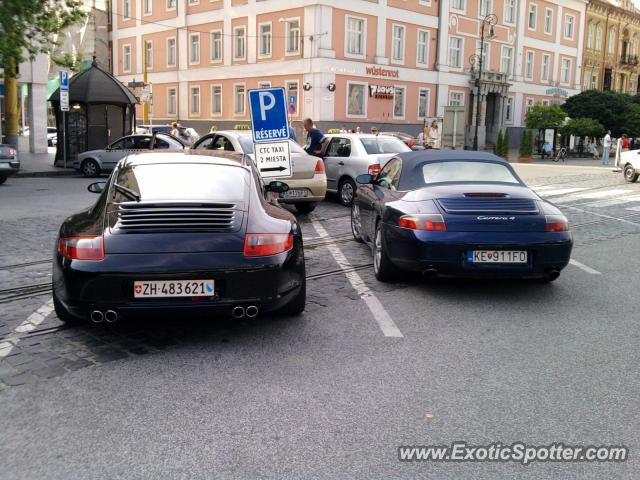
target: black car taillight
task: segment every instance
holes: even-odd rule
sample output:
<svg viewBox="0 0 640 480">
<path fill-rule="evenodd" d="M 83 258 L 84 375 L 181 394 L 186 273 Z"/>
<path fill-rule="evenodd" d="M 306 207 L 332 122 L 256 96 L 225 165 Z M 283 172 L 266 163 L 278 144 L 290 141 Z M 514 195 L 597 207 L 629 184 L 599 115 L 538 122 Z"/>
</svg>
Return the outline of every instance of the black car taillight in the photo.
<svg viewBox="0 0 640 480">
<path fill-rule="evenodd" d="M 59 253 L 66 258 L 81 260 L 104 260 L 104 251 L 103 236 L 78 236 L 76 237 L 64 237 L 60 238 L 58 248 Z"/>
<path fill-rule="evenodd" d="M 267 256 L 274 255 L 291 250 L 293 246 L 293 234 L 245 234 L 244 251 L 244 256 L 246 257 Z"/>
</svg>

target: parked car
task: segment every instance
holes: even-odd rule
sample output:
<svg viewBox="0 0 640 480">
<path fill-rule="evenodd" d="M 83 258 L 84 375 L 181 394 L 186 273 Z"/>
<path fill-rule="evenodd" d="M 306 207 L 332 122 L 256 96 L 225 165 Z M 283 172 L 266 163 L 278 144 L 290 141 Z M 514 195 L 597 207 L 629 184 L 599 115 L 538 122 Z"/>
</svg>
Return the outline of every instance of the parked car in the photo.
<svg viewBox="0 0 640 480">
<path fill-rule="evenodd" d="M 57 129 L 54 127 L 47 127 L 47 140 L 48 146 L 55 146 L 57 143 Z"/>
<path fill-rule="evenodd" d="M 375 277 L 381 281 L 388 281 L 407 271 L 421 272 L 424 277 L 451 276 L 476 277 L 529 278 L 553 281 L 569 263 L 573 242 L 568 220 L 559 209 L 542 199 L 522 181 L 509 163 L 495 155 L 483 152 L 425 150 L 401 154 L 390 160 L 377 175 L 365 174 L 358 177 L 359 186 L 351 211 L 352 232 L 355 240 L 371 245 Z"/>
<path fill-rule="evenodd" d="M 319 158 L 308 154 L 297 144 L 290 139 L 289 143 L 293 173 L 292 177 L 275 178 L 275 180 L 281 180 L 289 184 L 289 190 L 281 195 L 280 202 L 293 204 L 299 213 L 308 213 L 314 210 L 318 202 L 322 201 L 326 195 L 327 183 L 323 161 Z M 242 131 L 222 131 L 208 134 L 202 137 L 192 146 L 192 150 L 207 150 L 215 152 L 232 152 L 246 155 L 252 159 L 254 158 L 252 132 L 244 130 Z"/>
<path fill-rule="evenodd" d="M 631 151 L 622 152 L 620 155 L 620 166 L 622 170 L 624 178 L 627 182 L 634 183 L 638 181 L 640 170 L 640 150 L 629 150 Z"/>
<path fill-rule="evenodd" d="M 367 173 L 377 174 L 390 158 L 399 153 L 411 151 L 409 147 L 397 138 L 385 135 L 361 134 L 333 134 L 325 136 L 329 139 L 325 143 L 323 154 L 327 179 L 327 191 L 337 192 L 339 200 L 343 205 L 350 206 L 353 200 L 356 188 L 356 176 Z"/>
<path fill-rule="evenodd" d="M 53 303 L 58 318 L 67 323 L 78 323 L 88 320 L 113 323 L 123 316 L 140 312 L 185 314 L 194 312 L 253 317 L 264 312 L 276 312 L 289 315 L 298 315 L 305 309 L 306 285 L 302 233 L 294 215 L 276 204 L 266 201 L 264 189 L 273 192 L 286 192 L 287 184 L 275 181 L 263 186 L 252 162 L 179 152 L 166 151 L 135 154 L 117 164 L 113 173 L 107 180 L 90 184 L 89 191 L 101 194 L 94 206 L 68 218 L 60 227 L 53 262 Z"/>
<path fill-rule="evenodd" d="M 163 124 L 165 125 L 141 125 L 136 128 L 136 133 L 141 134 L 163 133 L 169 135 L 170 135 L 173 129 L 172 125 Z M 192 128 L 178 126 L 179 139 L 185 146 L 189 146 L 195 142 L 199 138 L 200 138 L 196 131 Z"/>
<path fill-rule="evenodd" d="M 403 132 L 382 132 L 381 134 L 385 135 L 392 136 L 400 140 L 413 150 L 422 150 L 425 148 L 423 145 L 419 145 L 417 139 L 413 136 L 407 133 Z"/>
<path fill-rule="evenodd" d="M 115 166 L 119 160 L 133 153 L 154 149 L 173 150 L 184 150 L 184 145 L 179 139 L 167 134 L 158 133 L 154 135 L 133 135 L 122 137 L 105 148 L 101 150 L 92 150 L 81 153 L 73 163 L 74 168 L 78 170 L 86 177 L 96 177 L 105 172 L 111 171 Z"/>
<path fill-rule="evenodd" d="M 17 173 L 20 169 L 20 163 L 16 149 L 12 146 L 7 144 L 0 144 L 0 185 L 5 183 L 8 177 Z"/>
</svg>

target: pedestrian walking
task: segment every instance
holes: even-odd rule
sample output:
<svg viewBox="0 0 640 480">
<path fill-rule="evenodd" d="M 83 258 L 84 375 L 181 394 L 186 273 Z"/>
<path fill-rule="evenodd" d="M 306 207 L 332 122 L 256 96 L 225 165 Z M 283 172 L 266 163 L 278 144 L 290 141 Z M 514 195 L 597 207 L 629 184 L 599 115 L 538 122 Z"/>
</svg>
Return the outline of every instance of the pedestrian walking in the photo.
<svg viewBox="0 0 640 480">
<path fill-rule="evenodd" d="M 379 131 L 377 127 L 373 126 L 372 128 L 371 126 L 371 134 L 378 136 L 379 135 Z"/>
<path fill-rule="evenodd" d="M 440 134 L 438 124 L 436 120 L 433 120 L 429 129 L 428 136 L 430 147 L 435 149 L 440 148 Z"/>
<path fill-rule="evenodd" d="M 603 146 L 602 161 L 602 165 L 609 165 L 609 160 L 610 150 L 612 145 L 611 130 L 608 130 L 602 142 Z"/>
<path fill-rule="evenodd" d="M 210 129 L 210 133 L 216 133 L 218 130 L 217 126 L 213 125 Z"/>
<path fill-rule="evenodd" d="M 320 155 L 322 152 L 322 143 L 324 139 L 323 135 L 318 128 L 315 127 L 313 122 L 311 118 L 306 118 L 303 123 L 303 127 L 307 133 L 306 141 L 306 145 L 304 149 L 308 154 L 313 155 Z"/>
<path fill-rule="evenodd" d="M 357 125 L 355 133 L 358 134 L 362 133 L 361 132 L 361 128 L 362 127 L 358 126 Z"/>
<path fill-rule="evenodd" d="M 177 138 L 180 138 L 180 133 L 178 127 L 178 123 L 174 121 L 174 122 L 171 123 L 172 129 L 170 133 L 173 136 Z"/>
<path fill-rule="evenodd" d="M 621 138 L 621 150 L 622 152 L 630 150 L 629 149 L 629 145 L 630 147 L 629 140 L 626 134 L 623 134 Z"/>
</svg>

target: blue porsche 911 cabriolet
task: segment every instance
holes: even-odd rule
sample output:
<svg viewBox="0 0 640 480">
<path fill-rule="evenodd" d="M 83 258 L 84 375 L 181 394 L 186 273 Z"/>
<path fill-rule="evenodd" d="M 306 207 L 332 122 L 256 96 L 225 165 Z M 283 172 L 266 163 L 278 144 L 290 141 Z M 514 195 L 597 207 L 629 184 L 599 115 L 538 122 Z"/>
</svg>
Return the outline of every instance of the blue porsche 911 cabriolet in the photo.
<svg viewBox="0 0 640 480">
<path fill-rule="evenodd" d="M 421 272 L 425 277 L 448 276 L 513 278 L 532 278 L 554 281 L 569 261 L 573 242 L 567 218 L 556 207 L 542 199 L 524 184 L 509 163 L 492 154 L 482 152 L 425 150 L 400 154 L 389 161 L 377 175 L 360 175 L 357 180 L 359 184 L 351 213 L 352 232 L 356 240 L 366 243 L 372 247 L 375 275 L 379 281 L 391 280 L 402 270 Z"/>
</svg>

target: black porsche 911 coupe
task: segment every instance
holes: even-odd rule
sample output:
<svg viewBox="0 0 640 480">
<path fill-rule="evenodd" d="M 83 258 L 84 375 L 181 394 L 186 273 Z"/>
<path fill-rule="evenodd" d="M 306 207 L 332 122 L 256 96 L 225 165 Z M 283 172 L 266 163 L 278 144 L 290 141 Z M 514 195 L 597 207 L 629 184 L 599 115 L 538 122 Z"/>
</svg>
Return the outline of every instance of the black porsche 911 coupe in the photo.
<svg viewBox="0 0 640 480">
<path fill-rule="evenodd" d="M 54 306 L 59 319 L 70 323 L 90 319 L 95 322 L 115 322 L 121 316 L 137 312 L 196 312 L 230 314 L 237 318 L 275 311 L 295 315 L 304 311 L 306 294 L 305 269 L 301 231 L 294 215 L 268 200 L 266 191 L 281 193 L 288 188 L 282 181 L 264 185 L 252 164 L 221 158 L 174 152 L 135 154 L 119 162 L 108 181 L 91 184 L 88 189 L 101 195 L 92 208 L 69 217 L 61 226 L 54 254 L 53 279 Z"/>
<path fill-rule="evenodd" d="M 495 155 L 481 152 L 424 150 L 400 154 L 389 161 L 377 176 L 361 175 L 357 179 L 360 184 L 351 211 L 352 232 L 356 240 L 365 242 L 372 247 L 375 276 L 382 281 L 390 280 L 403 270 L 420 272 L 427 277 L 450 276 L 523 278 L 536 278 L 547 281 L 555 280 L 569 262 L 573 241 L 567 219 L 558 208 L 545 201 L 527 187 L 508 163 Z"/>
</svg>

